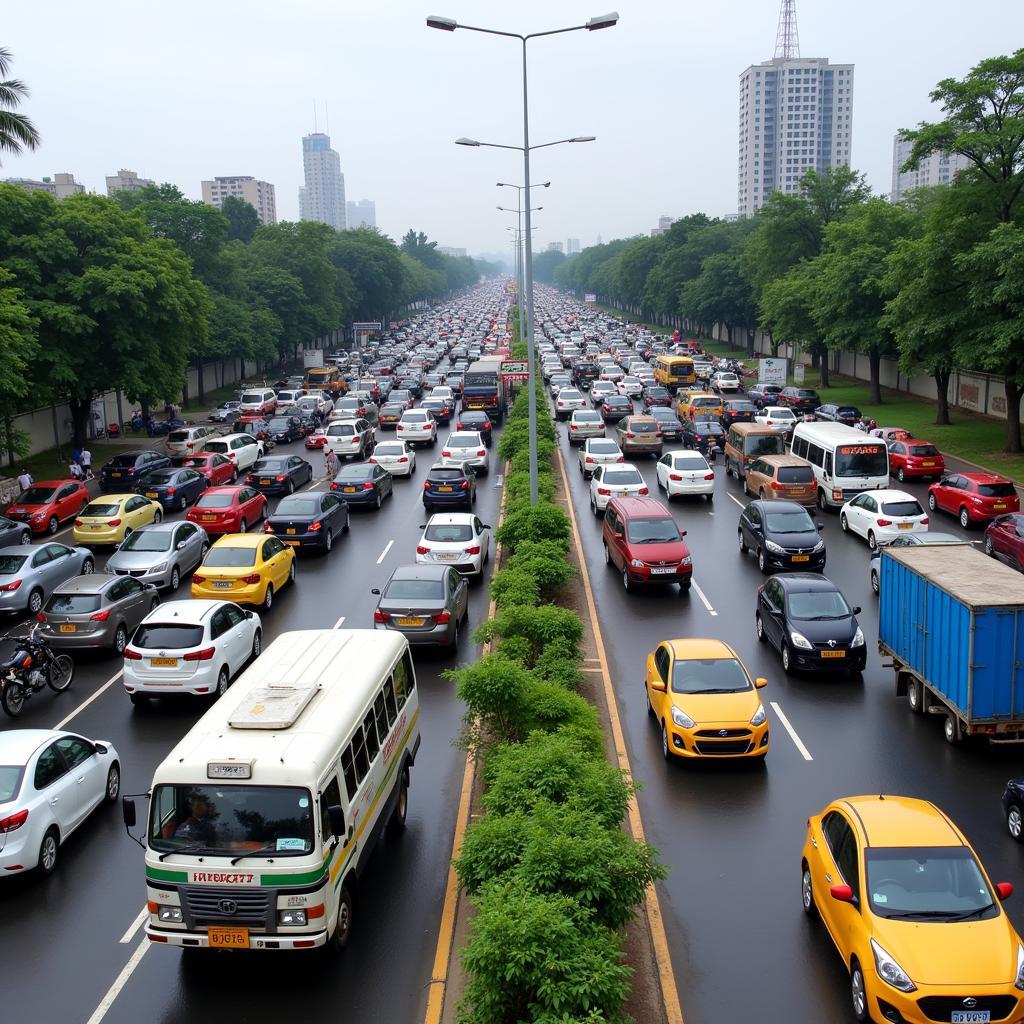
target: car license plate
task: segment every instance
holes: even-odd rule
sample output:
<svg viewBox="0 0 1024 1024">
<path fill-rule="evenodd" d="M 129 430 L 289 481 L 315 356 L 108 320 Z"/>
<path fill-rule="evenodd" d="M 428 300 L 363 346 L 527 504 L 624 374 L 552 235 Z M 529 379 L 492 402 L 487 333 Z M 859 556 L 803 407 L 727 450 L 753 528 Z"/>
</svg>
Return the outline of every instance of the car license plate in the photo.
<svg viewBox="0 0 1024 1024">
<path fill-rule="evenodd" d="M 75 633 L 77 629 L 76 624 L 61 624 L 58 630 L 62 633 Z"/>
<path fill-rule="evenodd" d="M 177 667 L 178 663 L 178 658 L 160 657 L 155 657 L 150 659 L 152 667 Z"/>
<path fill-rule="evenodd" d="M 454 489 L 450 486 L 442 486 L 437 489 L 441 492 L 446 493 L 452 493 Z"/>
<path fill-rule="evenodd" d="M 926 468 L 933 468 L 936 464 L 934 460 L 930 461 L 926 460 L 922 462 L 922 466 Z"/>
<path fill-rule="evenodd" d="M 271 481 L 267 478 L 261 478 L 259 482 L 261 483 L 259 484 L 264 486 L 269 485 Z"/>
<path fill-rule="evenodd" d="M 809 555 L 803 554 L 795 554 L 790 557 L 793 562 L 805 562 L 809 561 Z"/>
<path fill-rule="evenodd" d="M 157 492 L 146 492 L 146 497 L 151 499 L 155 499 L 159 496 Z"/>
<path fill-rule="evenodd" d="M 668 566 L 664 567 L 651 567 L 650 571 L 652 575 L 655 574 L 673 574 L 677 571 L 675 566 Z"/>
<path fill-rule="evenodd" d="M 232 581 L 213 581 L 212 586 L 218 589 L 228 589 L 232 587 Z"/>
<path fill-rule="evenodd" d="M 217 516 L 213 515 L 203 515 L 201 518 L 203 522 L 212 522 L 216 521 Z"/>
<path fill-rule="evenodd" d="M 997 510 L 1002 510 L 1006 508 L 1006 503 L 994 503 L 993 508 Z"/>
<path fill-rule="evenodd" d="M 425 620 L 422 618 L 404 617 L 406 618 L 398 618 L 395 620 L 398 626 L 413 627 L 419 627 L 423 625 Z"/>
<path fill-rule="evenodd" d="M 249 933 L 247 928 L 227 927 L 210 927 L 208 933 L 209 947 L 214 948 L 243 949 L 249 948 Z"/>
<path fill-rule="evenodd" d="M 120 478 L 122 475 L 122 473 L 118 471 L 111 471 L 111 476 L 114 477 Z"/>
<path fill-rule="evenodd" d="M 456 560 L 458 556 L 454 553 L 436 553 L 436 557 L 441 560 L 451 561 Z"/>
<path fill-rule="evenodd" d="M 900 530 L 909 530 L 913 528 L 914 523 L 900 523 L 898 525 Z"/>
<path fill-rule="evenodd" d="M 296 528 L 287 528 L 286 530 L 286 534 L 289 535 L 294 535 L 298 532 Z"/>
<path fill-rule="evenodd" d="M 951 1020 L 952 1024 L 988 1024 L 991 1020 L 991 1012 L 987 1010 L 982 1011 L 976 1010 L 954 1010 L 951 1015 Z"/>
<path fill-rule="evenodd" d="M 823 650 L 820 652 L 822 659 L 841 659 L 846 657 L 846 650 Z"/>
<path fill-rule="evenodd" d="M 289 546 L 294 547 L 300 547 L 300 541 L 296 540 L 285 540 L 284 543 Z"/>
</svg>

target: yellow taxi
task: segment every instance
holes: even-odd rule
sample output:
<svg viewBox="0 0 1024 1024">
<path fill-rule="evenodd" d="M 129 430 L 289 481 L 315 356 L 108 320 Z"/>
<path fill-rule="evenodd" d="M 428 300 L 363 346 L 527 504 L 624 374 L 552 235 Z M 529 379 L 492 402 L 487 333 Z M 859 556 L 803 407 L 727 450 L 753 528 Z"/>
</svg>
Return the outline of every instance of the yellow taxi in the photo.
<svg viewBox="0 0 1024 1024">
<path fill-rule="evenodd" d="M 192 576 L 191 597 L 228 600 L 243 604 L 261 605 L 266 609 L 271 608 L 276 592 L 295 579 L 295 550 L 274 536 L 261 533 L 225 534 L 213 544 L 202 563 Z"/>
<path fill-rule="evenodd" d="M 109 545 L 121 543 L 129 533 L 139 528 L 162 520 L 163 513 L 160 503 L 137 494 L 105 494 L 89 502 L 74 521 L 73 534 L 74 543 L 84 545 Z"/>
<path fill-rule="evenodd" d="M 684 392 L 680 391 L 677 405 L 677 413 L 680 418 L 693 419 L 698 415 L 704 418 L 713 418 L 717 419 L 722 416 L 724 408 L 722 397 L 709 392 Z"/>
<path fill-rule="evenodd" d="M 765 711 L 757 691 L 768 683 L 764 678 L 752 679 L 735 652 L 729 645 L 719 640 L 687 638 L 664 641 L 647 656 L 645 678 L 648 712 L 661 728 L 662 750 L 665 759 L 764 759 L 769 747 L 769 729 Z"/>
<path fill-rule="evenodd" d="M 1024 947 L 1000 904 L 1013 892 L 1010 883 L 992 884 L 966 838 L 943 812 L 928 801 L 889 795 L 844 797 L 828 805 L 821 814 L 810 817 L 801 863 L 803 910 L 810 915 L 817 911 L 850 974 L 850 992 L 855 1019 L 923 1024 L 938 1021 L 972 1024 L 1024 1020 Z"/>
</svg>

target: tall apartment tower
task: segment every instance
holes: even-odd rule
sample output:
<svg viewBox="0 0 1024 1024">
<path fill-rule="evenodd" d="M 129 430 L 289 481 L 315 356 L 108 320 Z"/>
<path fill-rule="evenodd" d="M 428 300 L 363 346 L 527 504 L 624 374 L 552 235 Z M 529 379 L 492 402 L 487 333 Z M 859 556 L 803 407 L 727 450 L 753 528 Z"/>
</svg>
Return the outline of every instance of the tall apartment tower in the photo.
<svg viewBox="0 0 1024 1024">
<path fill-rule="evenodd" d="M 142 178 L 134 171 L 121 168 L 116 175 L 105 176 L 107 195 L 111 196 L 120 191 L 136 192 L 141 190 L 147 186 L 151 186 L 155 184 L 154 180 Z"/>
<path fill-rule="evenodd" d="M 750 66 L 740 75 L 737 213 L 742 217 L 753 215 L 774 191 L 797 192 L 801 176 L 811 169 L 821 172 L 831 167 L 849 166 L 851 157 L 854 64 L 830 64 L 829 58 L 800 58 L 794 0 L 782 0 L 774 59 Z"/>
<path fill-rule="evenodd" d="M 581 249 L 580 239 L 576 238 L 568 238 L 566 244 L 566 255 L 576 255 L 580 253 Z"/>
<path fill-rule="evenodd" d="M 329 135 L 316 132 L 304 137 L 302 141 L 305 186 L 299 188 L 300 219 L 326 223 L 339 230 L 347 229 L 347 213 L 345 193 L 344 176 L 341 171 L 339 154 L 331 148 Z"/>
<path fill-rule="evenodd" d="M 346 201 L 347 221 L 347 227 L 354 230 L 361 227 L 376 228 L 376 213 L 374 201 L 364 199 L 359 201 Z"/>
<path fill-rule="evenodd" d="M 203 202 L 219 209 L 226 198 L 232 196 L 247 202 L 255 208 L 260 224 L 269 225 L 277 223 L 276 210 L 275 189 L 273 184 L 258 180 L 251 176 L 226 176 L 202 181 L 202 192 Z"/>
<path fill-rule="evenodd" d="M 909 157 L 913 147 L 913 143 L 901 141 L 898 134 L 894 137 L 891 202 L 899 202 L 904 193 L 911 189 L 951 183 L 957 172 L 968 166 L 970 162 L 960 154 L 941 152 L 934 152 L 921 163 L 917 170 L 902 172 L 901 167 Z"/>
</svg>

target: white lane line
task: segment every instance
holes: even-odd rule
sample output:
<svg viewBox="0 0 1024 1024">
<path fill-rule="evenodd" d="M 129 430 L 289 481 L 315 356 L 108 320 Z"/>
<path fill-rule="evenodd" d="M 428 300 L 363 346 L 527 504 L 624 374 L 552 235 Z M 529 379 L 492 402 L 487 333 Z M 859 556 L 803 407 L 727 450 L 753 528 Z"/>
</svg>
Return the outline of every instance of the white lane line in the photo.
<svg viewBox="0 0 1024 1024">
<path fill-rule="evenodd" d="M 144 905 L 139 914 L 120 939 L 120 944 L 129 944 L 136 932 L 149 914 L 148 906 Z"/>
<path fill-rule="evenodd" d="M 390 540 L 387 544 L 379 557 L 376 564 L 379 565 L 381 564 L 388 554 L 394 543 L 394 540 Z"/>
<path fill-rule="evenodd" d="M 346 617 L 341 615 L 332 628 L 333 630 L 339 629 L 345 621 Z"/>
<path fill-rule="evenodd" d="M 711 616 L 717 617 L 717 612 L 713 607 L 705 594 L 696 581 L 692 581 L 692 586 L 701 601 Z"/>
<path fill-rule="evenodd" d="M 64 718 L 53 727 L 54 730 L 60 730 L 101 695 L 121 677 L 123 672 L 120 670 L 108 680 L 88 698 L 84 701 Z"/>
<path fill-rule="evenodd" d="M 770 705 L 773 710 L 790 736 L 798 750 L 806 761 L 812 761 L 813 757 L 810 753 L 793 727 L 777 702 L 771 701 Z"/>
<path fill-rule="evenodd" d="M 740 500 L 730 493 L 731 494 L 726 495 L 742 509 L 746 507 Z"/>
<path fill-rule="evenodd" d="M 131 957 L 96 1008 L 86 1024 L 100 1024 L 134 971 L 144 956 L 150 946 L 149 937 L 144 937 L 136 948 Z"/>
</svg>

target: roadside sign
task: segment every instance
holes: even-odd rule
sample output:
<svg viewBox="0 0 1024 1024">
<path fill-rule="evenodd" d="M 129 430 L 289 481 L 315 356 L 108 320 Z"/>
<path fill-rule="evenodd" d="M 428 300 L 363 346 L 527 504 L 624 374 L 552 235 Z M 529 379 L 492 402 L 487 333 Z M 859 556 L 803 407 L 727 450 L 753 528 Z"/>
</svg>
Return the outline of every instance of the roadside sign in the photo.
<svg viewBox="0 0 1024 1024">
<path fill-rule="evenodd" d="M 528 377 L 529 373 L 529 366 L 527 360 L 506 360 L 501 363 L 501 372 L 503 376 L 509 376 L 511 375 L 524 377 Z"/>
<path fill-rule="evenodd" d="M 787 374 L 787 360 L 783 358 L 763 358 L 758 361 L 759 367 L 759 373 L 758 380 L 760 384 L 767 384 L 785 386 Z"/>
<path fill-rule="evenodd" d="M 503 381 L 506 386 L 518 386 L 527 383 L 529 379 L 529 373 L 517 374 L 507 374 L 503 373 L 502 376 Z"/>
<path fill-rule="evenodd" d="M 587 292 L 589 293 L 585 293 L 584 301 L 587 303 L 592 304 L 596 303 L 596 293 L 591 293 Z"/>
<path fill-rule="evenodd" d="M 794 372 L 793 372 L 795 384 L 802 385 L 804 382 L 804 365 L 798 361 L 794 366 Z"/>
<path fill-rule="evenodd" d="M 380 331 L 382 328 L 382 324 L 379 320 L 374 322 L 354 322 L 352 325 L 353 332 L 369 332 Z"/>
</svg>

